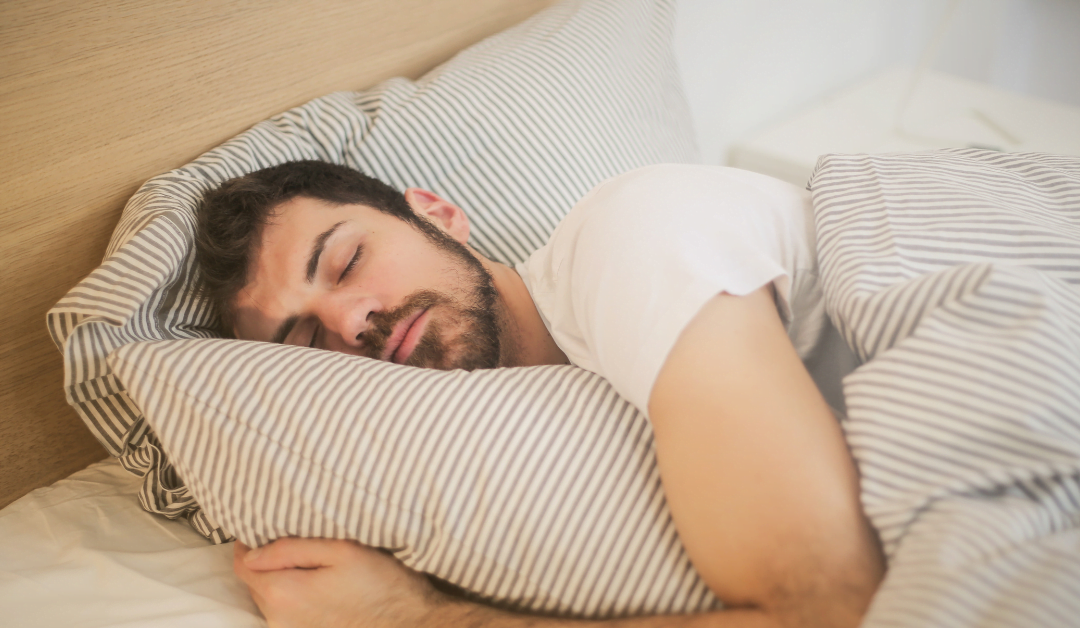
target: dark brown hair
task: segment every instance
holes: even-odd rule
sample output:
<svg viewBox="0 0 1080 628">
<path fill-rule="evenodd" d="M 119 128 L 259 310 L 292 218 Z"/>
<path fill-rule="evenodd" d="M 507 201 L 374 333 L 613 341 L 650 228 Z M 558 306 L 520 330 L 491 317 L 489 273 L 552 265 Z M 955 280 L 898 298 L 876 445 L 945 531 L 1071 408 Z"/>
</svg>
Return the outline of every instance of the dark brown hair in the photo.
<svg viewBox="0 0 1080 628">
<path fill-rule="evenodd" d="M 259 245 L 263 230 L 279 205 L 298 197 L 309 197 L 337 205 L 362 204 L 402 219 L 430 237 L 436 227 L 413 212 L 401 192 L 352 168 L 320 161 L 294 161 L 256 171 L 227 181 L 206 195 L 198 208 L 195 238 L 196 263 L 201 280 L 200 291 L 210 300 L 220 316 L 220 330 L 226 337 L 232 337 L 234 299 L 247 283 L 253 253 Z"/>
</svg>

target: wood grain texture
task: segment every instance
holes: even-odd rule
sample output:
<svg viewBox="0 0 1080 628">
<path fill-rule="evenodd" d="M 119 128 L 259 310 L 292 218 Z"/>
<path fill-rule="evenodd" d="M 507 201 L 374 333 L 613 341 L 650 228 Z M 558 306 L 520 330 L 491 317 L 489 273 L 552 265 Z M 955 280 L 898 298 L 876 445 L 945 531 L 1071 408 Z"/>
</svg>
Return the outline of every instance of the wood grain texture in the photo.
<svg viewBox="0 0 1080 628">
<path fill-rule="evenodd" d="M 0 506 L 106 456 L 65 401 L 61 386 L 62 362 L 44 327 L 45 311 L 98 264 L 126 199 L 148 178 L 181 165 L 266 117 L 333 91 L 360 89 L 395 75 L 417 77 L 466 46 L 519 21 L 553 2 L 549 0 L 339 0 L 275 1 L 213 0 L 194 2 L 151 0 L 6 0 L 0 4 L 0 282 L 0 317 L 6 329 L 0 341 Z"/>
</svg>

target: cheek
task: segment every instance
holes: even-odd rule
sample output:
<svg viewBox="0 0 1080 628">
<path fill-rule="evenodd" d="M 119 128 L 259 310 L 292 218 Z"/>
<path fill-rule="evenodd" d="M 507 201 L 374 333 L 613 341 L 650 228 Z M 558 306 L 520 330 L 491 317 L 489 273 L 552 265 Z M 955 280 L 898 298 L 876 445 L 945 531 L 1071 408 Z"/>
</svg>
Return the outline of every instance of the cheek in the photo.
<svg viewBox="0 0 1080 628">
<path fill-rule="evenodd" d="M 414 249 L 410 255 L 403 252 L 387 257 L 384 263 L 371 265 L 367 274 L 373 288 L 377 287 L 389 293 L 397 293 L 406 295 L 421 289 L 429 289 L 439 291 L 447 291 L 447 282 L 455 283 L 460 276 L 459 269 L 455 268 L 445 256 L 424 246 L 421 250 Z"/>
</svg>

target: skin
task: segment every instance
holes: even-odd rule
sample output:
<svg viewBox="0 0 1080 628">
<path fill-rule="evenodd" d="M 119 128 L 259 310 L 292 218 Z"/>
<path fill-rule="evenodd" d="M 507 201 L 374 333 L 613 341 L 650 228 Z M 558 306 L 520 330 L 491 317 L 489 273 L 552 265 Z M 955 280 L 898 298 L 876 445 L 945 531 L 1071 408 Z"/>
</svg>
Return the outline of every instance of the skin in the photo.
<svg viewBox="0 0 1080 628">
<path fill-rule="evenodd" d="M 727 608 L 714 613 L 592 622 L 516 615 L 459 600 L 435 590 L 426 580 L 384 553 L 351 542 L 320 539 L 283 539 L 253 551 L 237 542 L 234 567 L 272 626 L 363 626 L 381 628 L 425 625 L 483 627 L 589 626 L 595 624 L 626 627 L 858 626 L 885 571 L 879 546 L 859 504 L 857 474 L 838 424 L 790 343 L 776 309 L 771 285 L 745 296 L 719 294 L 707 303 L 682 333 L 662 368 L 649 400 L 661 475 L 672 516 L 693 565 Z M 345 346 L 353 329 L 333 322 L 359 320 L 349 307 L 391 307 L 413 290 L 455 276 L 455 271 L 429 249 L 430 241 L 408 235 L 409 225 L 395 225 L 357 209 L 353 218 L 371 243 L 373 279 L 313 291 L 279 279 L 295 275 L 296 251 L 310 251 L 310 238 L 342 217 L 301 203 L 282 209 L 279 229 L 268 228 L 238 325 L 238 333 L 263 333 L 297 310 L 335 331 Z M 565 363 L 515 271 L 477 256 L 492 275 L 502 299 L 515 365 Z M 427 192 L 410 190 L 406 195 L 412 207 L 460 242 L 467 240 L 468 225 L 462 210 Z M 376 246 L 383 239 L 391 248 Z"/>
</svg>

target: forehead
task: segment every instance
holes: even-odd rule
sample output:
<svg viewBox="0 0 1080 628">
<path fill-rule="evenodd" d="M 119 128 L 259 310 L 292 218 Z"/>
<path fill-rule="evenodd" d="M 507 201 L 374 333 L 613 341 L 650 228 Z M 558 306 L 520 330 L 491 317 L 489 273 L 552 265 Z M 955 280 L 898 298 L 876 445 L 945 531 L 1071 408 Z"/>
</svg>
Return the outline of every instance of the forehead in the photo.
<svg viewBox="0 0 1080 628">
<path fill-rule="evenodd" d="M 274 208 L 261 232 L 257 243 L 252 251 L 247 278 L 247 287 L 271 277 L 286 278 L 298 273 L 302 276 L 308 260 L 317 241 L 337 225 L 333 235 L 339 230 L 350 231 L 376 226 L 382 213 L 363 205 L 338 205 L 315 199 L 300 197 L 285 202 Z"/>
<path fill-rule="evenodd" d="M 348 220 L 363 223 L 378 221 L 382 218 L 396 220 L 391 216 L 364 204 L 337 204 L 318 199 L 300 196 L 281 203 L 272 209 L 260 238 L 260 248 L 277 241 L 302 240 L 308 234 L 321 232 L 320 225 L 333 224 L 342 220 Z"/>
<path fill-rule="evenodd" d="M 335 239 L 338 231 L 347 232 L 380 232 L 406 230 L 410 228 L 407 222 L 395 216 L 363 204 L 338 204 L 307 197 L 297 197 L 275 207 L 270 214 L 252 254 L 248 278 L 249 283 L 256 277 L 262 263 L 288 263 L 296 261 L 295 256 L 302 255 L 305 263 L 319 237 L 336 225 L 342 225 L 334 234 Z"/>
</svg>

